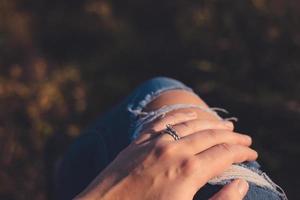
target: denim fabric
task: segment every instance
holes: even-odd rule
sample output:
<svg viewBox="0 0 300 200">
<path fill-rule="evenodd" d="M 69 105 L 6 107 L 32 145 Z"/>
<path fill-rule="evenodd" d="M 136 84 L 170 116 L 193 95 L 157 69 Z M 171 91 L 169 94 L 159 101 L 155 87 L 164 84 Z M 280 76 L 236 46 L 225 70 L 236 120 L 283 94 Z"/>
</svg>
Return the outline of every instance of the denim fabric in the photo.
<svg viewBox="0 0 300 200">
<path fill-rule="evenodd" d="M 169 90 L 180 89 L 188 91 L 196 95 L 191 88 L 176 80 L 165 77 L 156 77 L 145 82 L 137 88 L 126 98 L 118 105 L 111 110 L 96 119 L 70 147 L 61 163 L 56 176 L 56 195 L 57 199 L 71 199 L 83 190 L 93 179 L 102 170 L 114 159 L 119 152 L 129 144 L 132 140 L 138 136 L 140 130 L 145 124 L 150 122 L 162 115 L 173 110 L 182 108 L 193 107 L 212 113 L 218 116 L 215 111 L 221 109 L 209 109 L 198 106 L 186 104 L 180 104 L 164 107 L 158 110 L 150 112 L 143 112 L 144 107 L 163 92 Z M 277 190 L 277 186 L 260 170 L 257 162 L 251 162 L 240 165 L 249 171 L 254 172 L 262 179 L 264 184 L 258 185 L 250 181 L 250 187 L 245 199 L 270 199 L 275 200 L 286 199 L 283 192 Z M 215 192 L 219 190 L 221 186 L 231 181 L 232 176 L 224 176 L 211 181 L 197 193 L 194 199 L 206 199 L 212 196 Z"/>
</svg>

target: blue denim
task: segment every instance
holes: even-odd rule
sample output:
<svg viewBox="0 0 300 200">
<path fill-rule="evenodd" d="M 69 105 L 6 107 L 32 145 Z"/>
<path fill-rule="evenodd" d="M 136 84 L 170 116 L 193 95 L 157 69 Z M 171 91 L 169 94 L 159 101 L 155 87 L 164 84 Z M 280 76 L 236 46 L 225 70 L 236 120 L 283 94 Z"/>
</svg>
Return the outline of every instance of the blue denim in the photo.
<svg viewBox="0 0 300 200">
<path fill-rule="evenodd" d="M 138 136 L 139 132 L 144 125 L 172 110 L 183 108 L 193 107 L 207 111 L 217 115 L 215 111 L 219 109 L 209 109 L 194 105 L 184 104 L 180 104 L 163 107 L 155 111 L 147 112 L 143 112 L 143 108 L 150 102 L 165 91 L 177 89 L 185 90 L 197 95 L 191 88 L 176 80 L 165 77 L 156 77 L 145 82 L 135 89 L 132 93 L 116 106 L 107 112 L 103 114 L 91 124 L 69 148 L 59 166 L 56 177 L 56 195 L 57 199 L 71 199 L 84 190 L 87 186 L 116 156 L 124 148 L 134 139 Z M 249 181 L 250 187 L 245 199 L 250 200 L 266 199 L 277 200 L 286 199 L 284 192 L 275 184 L 259 169 L 260 167 L 257 162 L 249 162 L 238 166 L 255 173 L 261 178 L 265 180 L 266 185 L 258 185 L 254 182 Z M 193 199 L 207 199 L 215 193 L 225 184 L 238 177 L 229 177 L 210 182 L 198 191 Z"/>
</svg>

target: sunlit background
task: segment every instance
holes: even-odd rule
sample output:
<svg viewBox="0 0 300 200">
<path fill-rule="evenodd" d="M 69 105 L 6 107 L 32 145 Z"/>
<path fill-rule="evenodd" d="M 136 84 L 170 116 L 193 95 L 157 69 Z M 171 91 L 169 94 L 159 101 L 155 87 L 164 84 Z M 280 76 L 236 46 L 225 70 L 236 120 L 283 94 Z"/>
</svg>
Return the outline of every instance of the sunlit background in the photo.
<svg viewBox="0 0 300 200">
<path fill-rule="evenodd" d="M 182 0 L 0 0 L 0 169 L 0 199 L 7 200 L 52 199 L 53 173 L 56 161 L 60 158 L 68 145 L 92 119 L 118 102 L 142 81 L 157 75 L 164 75 L 179 79 L 190 86 L 212 106 L 226 107 L 232 114 L 240 119 L 236 126 L 238 130 L 252 135 L 255 141 L 254 146 L 260 153 L 260 161 L 264 168 L 279 185 L 283 187 L 290 199 L 300 199 L 299 193 L 300 123 L 300 2 L 296 0 L 206 0 L 189 1 Z"/>
</svg>

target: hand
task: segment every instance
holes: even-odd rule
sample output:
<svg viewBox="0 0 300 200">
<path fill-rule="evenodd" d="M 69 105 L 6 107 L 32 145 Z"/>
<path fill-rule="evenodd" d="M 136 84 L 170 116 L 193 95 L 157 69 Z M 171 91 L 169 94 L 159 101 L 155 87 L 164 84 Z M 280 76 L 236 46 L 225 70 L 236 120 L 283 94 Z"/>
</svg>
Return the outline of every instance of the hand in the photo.
<svg viewBox="0 0 300 200">
<path fill-rule="evenodd" d="M 209 121 L 201 126 L 199 124 L 201 121 L 190 115 L 178 114 L 176 117 L 167 117 L 159 121 L 153 126 L 149 132 L 143 132 L 142 136 L 125 148 L 107 168 L 97 176 L 84 192 L 77 196 L 78 199 L 102 199 L 106 200 L 117 199 L 130 199 L 134 200 L 143 199 L 147 200 L 154 199 L 162 200 L 167 199 L 172 199 L 177 200 L 188 199 L 192 200 L 195 194 L 207 181 L 223 172 L 233 163 L 237 163 L 249 160 L 255 160 L 257 157 L 257 153 L 248 147 L 251 143 L 251 137 L 230 131 L 223 121 Z M 168 123 L 173 125 L 182 138 L 176 142 L 169 134 L 160 134 L 154 131 Z M 218 127 L 213 129 L 210 127 Z"/>
<path fill-rule="evenodd" d="M 161 131 L 165 128 L 165 124 L 172 122 L 174 124 L 178 123 L 178 125 L 175 125 L 175 128 L 178 132 L 187 134 L 187 135 L 198 130 L 199 131 L 209 129 L 220 129 L 233 131 L 234 127 L 232 122 L 228 121 L 223 121 L 223 123 L 219 123 L 219 121 L 215 120 L 214 121 L 210 120 L 202 120 L 204 119 L 196 120 L 191 119 L 195 117 L 195 113 L 188 111 L 190 113 L 184 113 L 180 112 L 175 114 L 173 113 L 162 119 L 160 119 L 153 123 L 151 123 L 146 127 L 141 135 L 138 140 L 142 141 L 147 139 L 154 135 Z M 244 180 L 235 180 L 223 187 L 218 193 L 213 196 L 210 200 L 242 200 L 247 192 L 249 187 L 248 183 Z M 185 121 L 190 121 L 188 120 L 192 120 L 186 124 Z"/>
<path fill-rule="evenodd" d="M 166 116 L 157 120 L 152 123 L 148 124 L 142 131 L 139 138 L 136 139 L 136 142 L 141 141 L 141 142 L 145 141 L 160 132 L 166 128 L 166 124 L 170 124 L 174 126 L 175 130 L 179 133 L 181 137 L 191 134 L 195 132 L 204 130 L 209 129 L 217 129 L 233 131 L 234 127 L 232 122 L 230 121 L 210 120 L 201 118 L 199 120 L 196 112 L 191 112 L 190 110 L 186 110 L 181 112 L 175 111 L 176 112 L 171 112 Z"/>
</svg>

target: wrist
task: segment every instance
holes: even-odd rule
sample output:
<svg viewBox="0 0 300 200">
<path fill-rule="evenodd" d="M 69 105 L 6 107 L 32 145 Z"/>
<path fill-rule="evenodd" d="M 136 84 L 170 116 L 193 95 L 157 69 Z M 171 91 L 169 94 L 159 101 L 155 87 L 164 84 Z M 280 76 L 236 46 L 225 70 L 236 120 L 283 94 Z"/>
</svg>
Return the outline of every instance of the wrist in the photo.
<svg viewBox="0 0 300 200">
<path fill-rule="evenodd" d="M 131 199 L 133 198 L 129 198 L 129 192 L 124 188 L 130 188 L 129 183 L 128 177 L 124 177 L 122 178 L 112 175 L 114 173 L 108 173 L 106 174 L 110 174 L 108 176 L 104 173 L 95 178 L 92 182 L 84 191 L 77 195 L 74 199 L 77 200 L 106 200 L 127 199 Z"/>
</svg>

